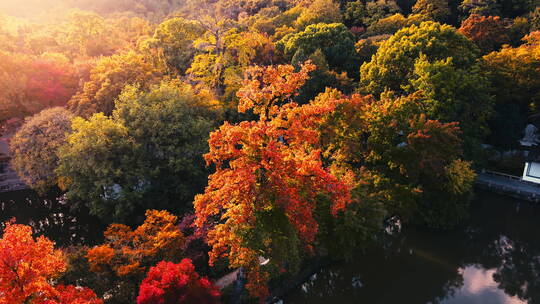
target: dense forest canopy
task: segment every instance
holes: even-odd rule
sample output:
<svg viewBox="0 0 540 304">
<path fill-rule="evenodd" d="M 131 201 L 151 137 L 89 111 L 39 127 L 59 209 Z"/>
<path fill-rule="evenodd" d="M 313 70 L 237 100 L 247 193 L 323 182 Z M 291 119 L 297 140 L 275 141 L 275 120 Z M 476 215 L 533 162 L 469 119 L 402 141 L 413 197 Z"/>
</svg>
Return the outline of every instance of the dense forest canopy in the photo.
<svg viewBox="0 0 540 304">
<path fill-rule="evenodd" d="M 211 281 L 232 269 L 241 269 L 247 278 L 245 299 L 263 302 L 280 279 L 296 274 L 306 260 L 323 257 L 346 259 L 359 249 L 376 244 L 385 226 L 393 221 L 441 230 L 454 228 L 467 217 L 476 171 L 485 167 L 488 160 L 518 146 L 524 128 L 540 110 L 540 3 L 535 0 L 311 0 L 1 0 L 0 5 L 0 125 L 12 151 L 11 165 L 22 181 L 42 195 L 57 191 L 72 209 L 87 211 L 107 225 L 102 244 L 84 244 L 68 248 L 55 248 L 50 240 L 32 235 L 30 227 L 7 222 L 0 247 L 0 303 L 219 303 L 221 294 Z M 32 277 L 17 277 L 18 271 L 30 271 Z M 32 248 L 23 248 L 16 239 L 22 239 Z M 51 258 L 46 264 L 38 250 Z"/>
</svg>

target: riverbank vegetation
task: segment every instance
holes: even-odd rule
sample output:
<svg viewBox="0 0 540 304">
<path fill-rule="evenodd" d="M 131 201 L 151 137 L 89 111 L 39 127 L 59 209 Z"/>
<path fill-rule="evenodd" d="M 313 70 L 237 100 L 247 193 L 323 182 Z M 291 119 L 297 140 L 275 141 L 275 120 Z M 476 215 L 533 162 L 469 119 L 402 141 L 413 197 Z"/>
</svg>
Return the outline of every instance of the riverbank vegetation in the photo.
<svg viewBox="0 0 540 304">
<path fill-rule="evenodd" d="M 59 248 L 43 236 L 33 236 L 29 226 L 6 222 L 0 247 L 0 303 L 227 303 L 227 289 L 220 291 L 211 281 L 239 267 L 247 275 L 245 301 L 264 301 L 269 295 L 268 285 L 277 278 L 296 273 L 306 259 L 323 255 L 346 260 L 357 250 L 374 243 L 390 221 L 442 230 L 455 228 L 467 216 L 475 174 L 489 156 L 485 145 L 502 152 L 516 147 L 530 116 L 537 114 L 540 95 L 540 8 L 533 0 L 449 1 L 217 0 L 163 1 L 159 0 L 97 1 L 54 0 L 45 7 L 41 2 L 26 0 L 21 5 L 10 0 L 0 6 L 7 13 L 0 16 L 0 119 L 3 135 L 10 138 L 11 166 L 26 184 L 41 194 L 60 192 L 72 210 L 86 210 L 107 226 L 101 243 Z"/>
</svg>

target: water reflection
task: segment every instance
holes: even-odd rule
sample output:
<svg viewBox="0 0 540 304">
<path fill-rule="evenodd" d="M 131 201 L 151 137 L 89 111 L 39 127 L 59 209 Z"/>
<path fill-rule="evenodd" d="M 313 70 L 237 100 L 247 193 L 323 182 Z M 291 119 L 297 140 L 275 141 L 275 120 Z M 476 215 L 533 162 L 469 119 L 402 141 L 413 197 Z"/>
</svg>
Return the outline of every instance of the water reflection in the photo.
<svg viewBox="0 0 540 304">
<path fill-rule="evenodd" d="M 320 272 L 298 290 L 285 299 L 284 303 L 404 303 L 456 304 L 483 303 L 495 304 L 540 303 L 540 241 L 537 235 L 540 231 L 540 207 L 526 203 L 520 203 L 515 200 L 486 193 L 479 193 L 472 209 L 471 219 L 460 230 L 446 233 L 438 233 L 410 229 L 392 237 L 384 249 L 372 249 L 358 256 L 353 262 L 336 265 Z"/>
<path fill-rule="evenodd" d="M 515 296 L 511 296 L 507 294 L 499 288 L 498 284 L 494 279 L 494 274 L 496 273 L 496 269 L 489 269 L 487 270 L 476 265 L 463 268 L 459 270 L 464 279 L 463 286 L 452 294 L 454 296 L 441 302 L 445 304 L 482 304 L 486 303 L 495 304 L 522 304 L 527 302 L 522 300 L 521 300 Z"/>
<path fill-rule="evenodd" d="M 91 245 L 96 243 L 102 236 L 103 226 L 98 219 L 89 215 L 87 210 L 82 209 L 75 211 L 70 208 L 70 204 L 61 198 L 60 194 L 52 194 L 46 197 L 39 197 L 35 192 L 28 190 L 23 190 L 7 193 L 0 193 L 0 228 L 3 228 L 3 223 L 15 217 L 17 223 L 31 225 L 36 235 L 43 235 L 54 241 L 60 246 L 65 246 L 77 244 L 84 244 Z"/>
</svg>

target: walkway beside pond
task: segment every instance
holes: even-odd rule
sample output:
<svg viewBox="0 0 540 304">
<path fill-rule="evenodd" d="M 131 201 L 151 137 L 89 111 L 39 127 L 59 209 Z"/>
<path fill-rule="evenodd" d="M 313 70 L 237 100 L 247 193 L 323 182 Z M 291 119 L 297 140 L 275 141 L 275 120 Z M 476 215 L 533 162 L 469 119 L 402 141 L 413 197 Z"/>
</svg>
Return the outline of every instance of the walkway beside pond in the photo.
<svg viewBox="0 0 540 304">
<path fill-rule="evenodd" d="M 495 172 L 488 171 L 482 171 L 477 173 L 476 186 L 479 188 L 520 199 L 526 200 L 532 202 L 540 202 L 540 185 L 522 180 L 521 177 Z"/>
<path fill-rule="evenodd" d="M 16 173 L 11 169 L 9 165 L 10 157 L 9 147 L 8 142 L 9 138 L 4 136 L 5 137 L 0 137 L 0 193 L 5 192 L 9 192 L 19 190 L 28 189 L 28 186 L 20 180 Z"/>
</svg>

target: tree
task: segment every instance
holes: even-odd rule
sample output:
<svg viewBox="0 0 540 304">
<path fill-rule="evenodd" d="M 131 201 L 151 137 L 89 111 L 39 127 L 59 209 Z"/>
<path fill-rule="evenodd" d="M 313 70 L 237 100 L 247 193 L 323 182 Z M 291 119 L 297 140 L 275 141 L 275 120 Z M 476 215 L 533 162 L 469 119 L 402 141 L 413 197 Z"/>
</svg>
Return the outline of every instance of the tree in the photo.
<svg viewBox="0 0 540 304">
<path fill-rule="evenodd" d="M 352 201 L 337 217 L 325 218 L 323 213 L 323 239 L 330 249 L 346 257 L 348 249 L 364 245 L 383 220 L 395 216 L 405 223 L 414 222 L 436 228 L 452 228 L 466 216 L 475 174 L 468 163 L 461 160 L 462 154 L 460 132 L 457 122 L 444 123 L 426 118 L 426 105 L 430 101 L 419 92 L 401 98 L 385 93 L 379 102 L 368 96 L 353 95 L 347 96 L 334 90 L 327 90 L 312 102 L 298 109 L 299 116 L 288 116 L 293 121 L 301 120 L 309 124 L 313 119 L 317 122 L 323 157 L 326 163 L 330 163 L 334 173 L 348 169 L 355 173 Z M 319 107 L 330 107 L 332 111 L 322 112 Z"/>
<path fill-rule="evenodd" d="M 361 68 L 361 84 L 366 92 L 379 96 L 384 90 L 391 90 L 397 92 L 404 92 L 404 88 L 414 72 L 414 62 L 422 54 L 426 55 L 427 61 L 442 60 L 451 57 L 456 67 L 468 68 L 474 65 L 478 56 L 478 52 L 475 46 L 462 35 L 458 33 L 453 27 L 433 22 L 423 22 L 418 26 L 414 25 L 402 29 L 382 44 L 370 63 L 364 63 Z"/>
<path fill-rule="evenodd" d="M 251 295 L 264 299 L 267 295 L 266 283 L 271 274 L 284 267 L 294 270 L 298 266 L 300 251 L 312 251 L 318 226 L 313 214 L 320 195 L 327 195 L 335 212 L 345 207 L 350 202 L 348 178 L 339 179 L 324 167 L 318 150 L 309 148 L 311 144 L 318 142 L 316 134 L 303 125 L 301 120 L 289 120 L 283 117 L 294 104 L 287 104 L 300 86 L 304 84 L 308 74 L 314 67 L 308 64 L 295 73 L 293 66 L 261 67 L 250 70 L 244 86 L 238 93 L 240 98 L 239 111 L 251 110 L 261 118 L 257 121 L 244 121 L 237 125 L 225 124 L 218 130 L 212 133 L 209 140 L 210 152 L 205 155 L 206 163 L 216 165 L 216 173 L 212 174 L 204 194 L 196 196 L 194 204 L 197 218 L 196 225 L 201 228 L 207 223 L 212 223 L 213 227 L 208 233 L 208 244 L 213 248 L 209 254 L 211 264 L 223 257 L 227 257 L 230 267 L 243 267 L 247 270 L 248 282 L 247 287 Z M 262 266 L 259 260 L 261 256 L 269 259 L 269 264 Z"/>
<path fill-rule="evenodd" d="M 467 19 L 463 21 L 458 31 L 474 42 L 482 51 L 484 53 L 488 53 L 500 49 L 501 45 L 510 43 L 510 38 L 508 34 L 509 23 L 497 16 L 489 16 L 487 17 L 471 14 Z"/>
<path fill-rule="evenodd" d="M 518 141 L 521 137 L 529 116 L 535 113 L 539 107 L 540 97 L 538 93 L 540 89 L 540 57 L 538 32 L 534 32 L 525 38 L 525 44 L 516 48 L 505 46 L 499 51 L 485 55 L 482 70 L 491 83 L 491 93 L 495 99 L 495 114 L 489 125 L 493 135 L 489 137 L 489 143 L 503 150 L 507 150 L 519 146 Z"/>
<path fill-rule="evenodd" d="M 463 0 L 459 7 L 466 15 L 475 14 L 486 16 L 497 16 L 514 18 L 532 11 L 535 6 L 534 0 L 497 0 L 493 1 L 489 0 Z"/>
<path fill-rule="evenodd" d="M 66 48 L 66 52 L 70 55 L 70 58 L 85 57 L 91 57 L 103 55 L 108 56 L 114 52 L 110 41 L 111 37 L 107 35 L 107 31 L 106 22 L 104 18 L 97 14 L 92 12 L 75 10 L 68 16 L 68 20 L 62 29 L 62 33 L 60 37 L 60 44 Z"/>
<path fill-rule="evenodd" d="M 372 187 L 373 195 L 384 195 L 392 198 L 387 204 L 386 208 L 389 215 L 397 215 L 404 221 L 411 221 L 435 228 L 452 228 L 466 216 L 475 175 L 468 162 L 461 161 L 461 143 L 459 126 L 456 122 L 444 123 L 428 119 L 424 112 L 425 98 L 419 94 L 397 98 L 385 95 L 380 102 L 371 104 L 366 110 L 367 151 L 353 151 L 353 153 L 365 153 L 365 168 L 379 180 Z"/>
<path fill-rule="evenodd" d="M 57 106 L 64 106 L 74 93 L 77 88 L 77 79 L 76 74 L 72 66 L 68 64 L 66 58 L 57 54 L 45 54 L 39 57 L 35 57 L 18 53 L 9 53 L 0 51 L 0 86 L 1 90 L 0 97 L 0 122 L 15 117 L 21 118 L 35 114 L 46 108 Z"/>
<path fill-rule="evenodd" d="M 42 108 L 46 108 L 56 106 L 65 106 L 67 102 L 75 93 L 78 87 L 78 79 L 74 67 L 68 63 L 68 59 L 60 54 L 45 54 L 40 57 L 35 59 L 31 64 L 29 68 L 29 74 L 27 80 L 27 97 L 28 101 L 38 103 Z"/>
<path fill-rule="evenodd" d="M 428 20 L 428 17 L 418 14 L 412 14 L 406 17 L 405 17 L 399 13 L 394 15 L 380 19 L 369 26 L 365 34 L 371 37 L 366 39 L 374 39 L 370 36 L 381 35 L 391 35 L 395 33 L 402 28 L 411 26 L 412 25 L 418 25 L 423 22 Z"/>
<path fill-rule="evenodd" d="M 54 249 L 53 242 L 42 236 L 34 240 L 30 226 L 7 223 L 0 241 L 0 303 L 59 304 L 103 304 L 90 289 L 83 288 L 77 289 L 72 286 L 53 286 L 50 282 L 66 269 L 63 253 L 59 250 Z"/>
<path fill-rule="evenodd" d="M 121 224 L 111 224 L 104 233 L 105 239 L 105 244 L 93 248 L 89 250 L 87 256 L 91 270 L 97 272 L 104 271 L 109 266 L 115 273 L 118 277 L 139 276 L 145 273 L 148 267 L 162 259 L 171 260 L 175 260 L 181 255 L 184 236 L 176 226 L 177 221 L 177 217 L 166 211 L 148 210 L 145 212 L 146 218 L 143 224 L 133 230 L 129 227 Z"/>
<path fill-rule="evenodd" d="M 370 61 L 373 55 L 375 55 L 378 49 L 383 42 L 392 36 L 384 33 L 383 35 L 372 36 L 365 39 L 360 39 L 355 45 L 356 51 L 362 63 Z"/>
<path fill-rule="evenodd" d="M 236 23 L 232 19 L 222 18 L 207 14 L 201 14 L 197 20 L 200 25 L 206 32 L 194 42 L 194 46 L 200 52 L 194 58 L 190 67 L 186 72 L 197 80 L 204 83 L 209 87 L 215 89 L 218 96 L 224 94 L 224 72 L 227 65 L 227 57 L 228 46 L 225 41 L 227 35 L 236 27 Z"/>
<path fill-rule="evenodd" d="M 62 108 L 57 107 L 45 110 L 27 119 L 24 124 L 17 132 L 10 142 L 10 150 L 12 154 L 11 166 L 25 183 L 40 193 L 44 193 L 57 185 L 59 179 L 55 173 L 58 164 L 58 150 L 65 142 L 68 135 L 71 131 L 71 120 L 73 116 L 70 112 Z"/>
<path fill-rule="evenodd" d="M 333 0 L 315 0 L 303 11 L 295 22 L 295 27 L 300 30 L 304 29 L 308 26 L 313 24 L 324 23 L 338 23 L 342 21 L 341 11 L 338 4 Z"/>
<path fill-rule="evenodd" d="M 162 73 L 162 68 L 154 65 L 150 60 L 143 55 L 135 53 L 133 50 L 128 52 L 114 55 L 110 57 L 103 57 L 91 71 L 90 80 L 85 83 L 83 88 L 68 103 L 70 109 L 76 114 L 81 116 L 88 117 L 95 113 L 103 113 L 110 116 L 115 106 L 115 100 L 126 85 L 132 85 L 137 84 L 144 88 L 148 88 L 153 84 L 158 82 Z"/>
<path fill-rule="evenodd" d="M 359 0 L 347 2 L 345 10 L 343 16 L 344 24 L 350 27 L 356 26 L 357 27 L 365 26 L 364 21 L 367 16 L 367 13 L 365 5 L 362 1 Z"/>
<path fill-rule="evenodd" d="M 72 124 L 73 132 L 68 136 L 66 144 L 59 149 L 59 166 L 55 172 L 61 179 L 61 187 L 67 190 L 66 196 L 74 202 L 87 204 L 91 213 L 105 219 L 125 219 L 132 214 L 140 202 L 141 196 L 138 190 L 141 186 L 141 175 L 136 154 L 139 145 L 129 135 L 127 128 L 120 123 L 99 113 L 94 115 L 88 120 L 78 117 L 74 118 Z"/>
<path fill-rule="evenodd" d="M 40 299 L 46 299 L 48 294 L 52 294 L 55 290 L 48 282 L 49 279 L 53 278 L 65 270 L 65 266 L 63 258 L 62 252 L 53 248 L 53 243 L 44 237 L 40 237 L 35 240 L 32 236 L 32 229 L 28 226 L 12 224 L 8 223 L 4 231 L 3 237 L 0 241 L 0 303 L 16 303 L 39 302 Z"/>
<path fill-rule="evenodd" d="M 540 8 L 538 5 L 533 12 L 530 13 L 531 30 L 534 31 L 539 31 L 540 29 Z"/>
<path fill-rule="evenodd" d="M 447 21 L 451 13 L 449 8 L 448 1 L 442 0 L 418 0 L 415 4 L 412 9 L 413 13 L 423 15 L 429 18 L 434 21 L 441 22 L 441 23 Z"/>
<path fill-rule="evenodd" d="M 415 78 L 410 80 L 411 92 L 420 91 L 431 100 L 425 102 L 424 109 L 429 118 L 437 119 L 443 122 L 459 122 L 466 155 L 468 159 L 481 160 L 481 145 L 485 137 L 489 134 L 488 123 L 493 113 L 493 99 L 490 95 L 490 88 L 488 80 L 480 73 L 480 67 L 476 66 L 466 69 L 457 68 L 450 58 L 429 63 L 423 54 L 415 63 Z"/>
<path fill-rule="evenodd" d="M 362 22 L 367 26 L 369 26 L 374 23 L 381 19 L 401 12 L 400 8 L 394 0 L 379 0 L 375 1 L 370 1 L 366 3 L 366 16 Z"/>
<path fill-rule="evenodd" d="M 467 158 L 472 159 L 479 159 L 480 143 L 487 134 L 487 121 L 492 111 L 492 101 L 489 95 L 489 85 L 486 79 L 480 74 L 480 70 L 476 63 L 478 52 L 474 45 L 452 27 L 432 22 L 425 22 L 417 26 L 413 26 L 400 30 L 388 40 L 384 42 L 373 57 L 371 62 L 363 64 L 361 68 L 361 84 L 365 92 L 374 94 L 378 96 L 385 91 L 393 91 L 401 95 L 406 95 L 421 90 L 431 101 L 425 103 L 427 118 L 447 123 L 452 122 L 460 122 Z"/>
<path fill-rule="evenodd" d="M 306 58 L 302 58 L 301 53 L 297 53 L 292 62 L 293 66 L 299 66 L 305 61 L 309 60 L 317 67 L 314 71 L 310 73 L 310 77 L 303 86 L 299 89 L 298 94 L 294 99 L 298 104 L 305 104 L 316 97 L 320 93 L 324 92 L 327 87 L 335 88 L 346 93 L 351 93 L 354 88 L 354 81 L 346 76 L 348 75 L 344 72 L 340 74 L 330 70 L 324 55 L 320 49 L 319 49 Z"/>
<path fill-rule="evenodd" d="M 86 256 L 90 270 L 99 275 L 100 279 L 108 282 L 108 289 L 103 293 L 109 293 L 115 301 L 135 303 L 137 288 L 150 267 L 162 260 L 175 262 L 179 261 L 182 254 L 185 240 L 184 236 L 176 225 L 177 217 L 165 211 L 147 210 L 145 222 L 134 230 L 127 226 L 120 224 L 111 224 L 104 233 L 106 243 L 89 249 Z M 113 286 L 123 286 L 119 291 Z"/>
<path fill-rule="evenodd" d="M 158 50 L 158 54 L 166 63 L 168 68 L 173 72 L 182 74 L 188 69 L 192 59 L 195 55 L 195 49 L 192 43 L 205 32 L 199 23 L 181 18 L 173 18 L 165 21 L 158 26 L 150 43 L 150 46 Z"/>
<path fill-rule="evenodd" d="M 60 150 L 60 165 L 57 173 L 64 178 L 68 197 L 79 200 L 87 204 L 92 213 L 104 219 L 126 222 L 131 216 L 148 208 L 166 209 L 179 211 L 185 209 L 198 191 L 202 190 L 207 173 L 201 156 L 207 151 L 206 141 L 209 133 L 221 118 L 221 108 L 208 92 L 203 91 L 197 92 L 190 86 L 173 80 L 153 87 L 146 93 L 135 87 L 127 87 L 117 100 L 117 108 L 110 119 L 97 113 L 88 120 L 76 118 L 73 123 L 74 132 L 68 137 L 68 143 Z"/>
<path fill-rule="evenodd" d="M 204 189 L 208 173 L 204 164 L 203 156 L 208 150 L 207 141 L 209 133 L 216 128 L 221 121 L 223 112 L 222 108 L 209 91 L 202 90 L 196 91 L 192 86 L 176 81 L 171 81 L 152 87 L 150 91 L 146 93 L 134 87 L 127 87 L 117 100 L 116 109 L 113 114 L 114 120 L 122 123 L 128 129 L 128 136 L 132 138 L 138 147 L 137 156 L 140 165 L 139 178 L 145 186 L 138 189 L 144 199 L 146 207 L 174 210 L 185 210 L 191 203 L 195 195 Z"/>
<path fill-rule="evenodd" d="M 30 61 L 28 57 L 23 54 L 16 54 L 0 51 L 0 75 L 1 79 L 0 84 L 1 91 L 0 100 L 0 120 L 3 121 L 15 117 L 24 117 L 32 113 L 29 108 L 34 105 L 28 101 L 25 95 L 26 87 L 26 71 Z"/>
<path fill-rule="evenodd" d="M 13 34 L 10 30 L 8 25 L 12 22 L 6 15 L 2 15 L 1 17 L 0 15 L 0 39 L 1 37 L 2 41 L 0 44 L 0 50 L 5 51 L 13 51 L 14 49 L 14 45 L 16 40 Z"/>
<path fill-rule="evenodd" d="M 463 0 L 458 8 L 464 13 L 465 16 L 474 14 L 486 16 L 496 16 L 501 15 L 500 6 L 500 1 L 490 1 L 480 0 L 482 1 Z"/>
<path fill-rule="evenodd" d="M 219 303 L 220 294 L 218 288 L 213 285 L 207 278 L 199 276 L 194 267 L 190 259 L 184 259 L 178 264 L 162 261 L 150 269 L 146 277 L 141 284 L 139 294 L 137 298 L 137 304 L 153 304 L 162 303 L 166 304 L 197 303 L 208 304 L 215 303 Z"/>
<path fill-rule="evenodd" d="M 220 97 L 227 108 L 227 112 L 235 112 L 237 101 L 236 96 L 236 92 L 241 86 L 244 72 L 247 67 L 254 64 L 261 64 L 266 65 L 270 64 L 276 60 L 276 53 L 274 44 L 271 38 L 266 34 L 253 31 L 242 31 L 236 28 L 231 28 L 224 32 L 218 28 L 228 26 L 227 23 L 218 22 L 217 29 L 213 26 L 208 29 L 205 35 L 196 41 L 196 45 L 201 53 L 195 57 L 188 72 L 193 79 L 202 83 L 213 90 Z"/>
<path fill-rule="evenodd" d="M 56 285 L 56 291 L 57 295 L 53 298 L 45 301 L 39 304 L 103 304 L 103 301 L 96 296 L 96 295 L 91 289 L 83 287 L 76 287 L 72 285 Z"/>
<path fill-rule="evenodd" d="M 317 24 L 308 26 L 304 31 L 287 35 L 277 43 L 277 47 L 289 58 L 293 58 L 300 54 L 304 54 L 308 56 L 319 50 L 323 53 L 330 68 L 339 72 L 347 72 L 349 77 L 353 78 L 358 76 L 357 66 L 359 64 L 357 55 L 354 48 L 355 39 L 352 33 L 341 23 L 334 23 L 332 24 Z"/>
</svg>

